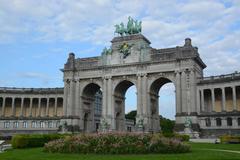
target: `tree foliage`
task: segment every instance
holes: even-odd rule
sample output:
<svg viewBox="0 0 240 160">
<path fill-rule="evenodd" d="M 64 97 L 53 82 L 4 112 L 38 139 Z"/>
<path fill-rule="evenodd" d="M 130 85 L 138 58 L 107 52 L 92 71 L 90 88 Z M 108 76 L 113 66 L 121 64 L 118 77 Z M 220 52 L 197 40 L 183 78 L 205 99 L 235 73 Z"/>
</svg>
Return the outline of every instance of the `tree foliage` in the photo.
<svg viewBox="0 0 240 160">
<path fill-rule="evenodd" d="M 162 117 L 160 117 L 160 125 L 162 132 L 162 133 L 167 135 L 168 134 L 173 134 L 174 132 L 175 121 Z"/>
<path fill-rule="evenodd" d="M 134 120 L 134 122 L 136 122 L 136 118 L 137 112 L 136 110 L 133 110 L 131 111 L 125 115 L 125 118 L 128 119 Z"/>
</svg>

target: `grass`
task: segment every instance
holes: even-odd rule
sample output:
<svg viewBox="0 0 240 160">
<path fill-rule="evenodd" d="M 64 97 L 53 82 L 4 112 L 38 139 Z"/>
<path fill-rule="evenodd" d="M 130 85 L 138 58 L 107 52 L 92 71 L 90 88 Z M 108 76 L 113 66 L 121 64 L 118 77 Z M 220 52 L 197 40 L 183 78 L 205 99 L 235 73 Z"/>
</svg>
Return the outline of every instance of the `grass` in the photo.
<svg viewBox="0 0 240 160">
<path fill-rule="evenodd" d="M 228 152 L 208 150 L 209 149 L 218 149 L 229 150 L 240 151 L 240 144 L 213 144 L 195 143 L 191 143 L 192 147 L 192 151 L 191 153 L 179 154 L 158 154 L 136 155 L 97 155 L 91 154 L 87 155 L 79 154 L 58 154 L 46 153 L 42 151 L 42 148 L 22 149 L 18 149 L 10 150 L 4 153 L 0 153 L 0 160 L 136 160 L 150 160 L 148 159 L 155 160 L 187 160 L 191 159 L 196 160 L 235 160 L 239 159 L 240 160 L 240 153 L 228 153 Z"/>
</svg>

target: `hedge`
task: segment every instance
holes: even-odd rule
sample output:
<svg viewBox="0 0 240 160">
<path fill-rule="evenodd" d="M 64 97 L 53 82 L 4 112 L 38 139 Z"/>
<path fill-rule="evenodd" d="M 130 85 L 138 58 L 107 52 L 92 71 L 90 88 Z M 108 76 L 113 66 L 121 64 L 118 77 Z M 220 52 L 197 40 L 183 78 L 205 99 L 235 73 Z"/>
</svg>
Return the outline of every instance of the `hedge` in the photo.
<svg viewBox="0 0 240 160">
<path fill-rule="evenodd" d="M 39 147 L 43 147 L 45 143 L 46 143 L 53 140 L 59 139 L 64 137 L 66 135 L 54 134 L 17 134 L 12 137 L 11 143 L 13 148 L 26 148 Z"/>
<path fill-rule="evenodd" d="M 240 142 L 240 135 L 238 136 L 226 135 L 222 135 L 224 136 L 220 136 L 220 139 L 221 143 L 235 143 L 239 144 Z"/>
<path fill-rule="evenodd" d="M 90 153 L 103 154 L 132 154 L 155 153 L 184 153 L 190 151 L 190 146 L 176 139 L 163 137 L 159 134 L 153 134 L 155 135 L 150 134 L 118 133 L 109 133 L 105 134 L 94 134 L 82 135 L 68 136 L 62 139 L 55 140 L 47 143 L 44 147 L 44 151 L 52 153 L 81 153 L 86 154 Z"/>
<path fill-rule="evenodd" d="M 173 138 L 177 139 L 183 142 L 188 142 L 190 138 L 190 136 L 189 135 L 174 133 L 163 133 L 163 135 L 164 137 Z"/>
</svg>

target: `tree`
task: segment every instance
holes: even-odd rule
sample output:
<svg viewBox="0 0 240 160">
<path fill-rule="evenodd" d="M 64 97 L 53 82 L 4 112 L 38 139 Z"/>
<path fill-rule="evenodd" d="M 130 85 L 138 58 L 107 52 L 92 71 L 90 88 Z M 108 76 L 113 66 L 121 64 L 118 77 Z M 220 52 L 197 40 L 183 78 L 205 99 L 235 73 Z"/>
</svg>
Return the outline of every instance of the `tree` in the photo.
<svg viewBox="0 0 240 160">
<path fill-rule="evenodd" d="M 160 117 L 160 126 L 163 134 L 166 135 L 170 135 L 174 133 L 174 131 L 175 121 L 165 118 L 161 116 Z"/>
<path fill-rule="evenodd" d="M 131 111 L 125 115 L 125 118 L 128 119 L 134 120 L 134 124 L 136 122 L 136 118 L 137 112 L 138 111 L 134 110 L 132 111 Z"/>
</svg>

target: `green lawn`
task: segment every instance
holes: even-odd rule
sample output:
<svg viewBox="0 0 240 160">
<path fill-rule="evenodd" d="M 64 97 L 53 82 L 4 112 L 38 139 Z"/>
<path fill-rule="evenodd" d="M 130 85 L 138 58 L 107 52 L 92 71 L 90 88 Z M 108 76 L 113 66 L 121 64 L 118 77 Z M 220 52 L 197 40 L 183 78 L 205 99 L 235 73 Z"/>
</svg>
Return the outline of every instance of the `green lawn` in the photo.
<svg viewBox="0 0 240 160">
<path fill-rule="evenodd" d="M 0 153 L 0 160 L 136 160 L 186 160 L 204 160 L 208 159 L 215 160 L 234 160 L 238 159 L 240 160 L 240 153 L 229 153 L 228 152 L 208 150 L 209 149 L 219 149 L 239 151 L 240 152 L 240 144 L 208 144 L 192 143 L 192 151 L 191 153 L 181 154 L 158 154 L 136 155 L 97 155 L 89 154 L 91 155 L 73 154 L 56 154 L 46 153 L 42 151 L 42 148 L 26 149 L 22 149 L 10 150 L 4 153 Z"/>
</svg>

